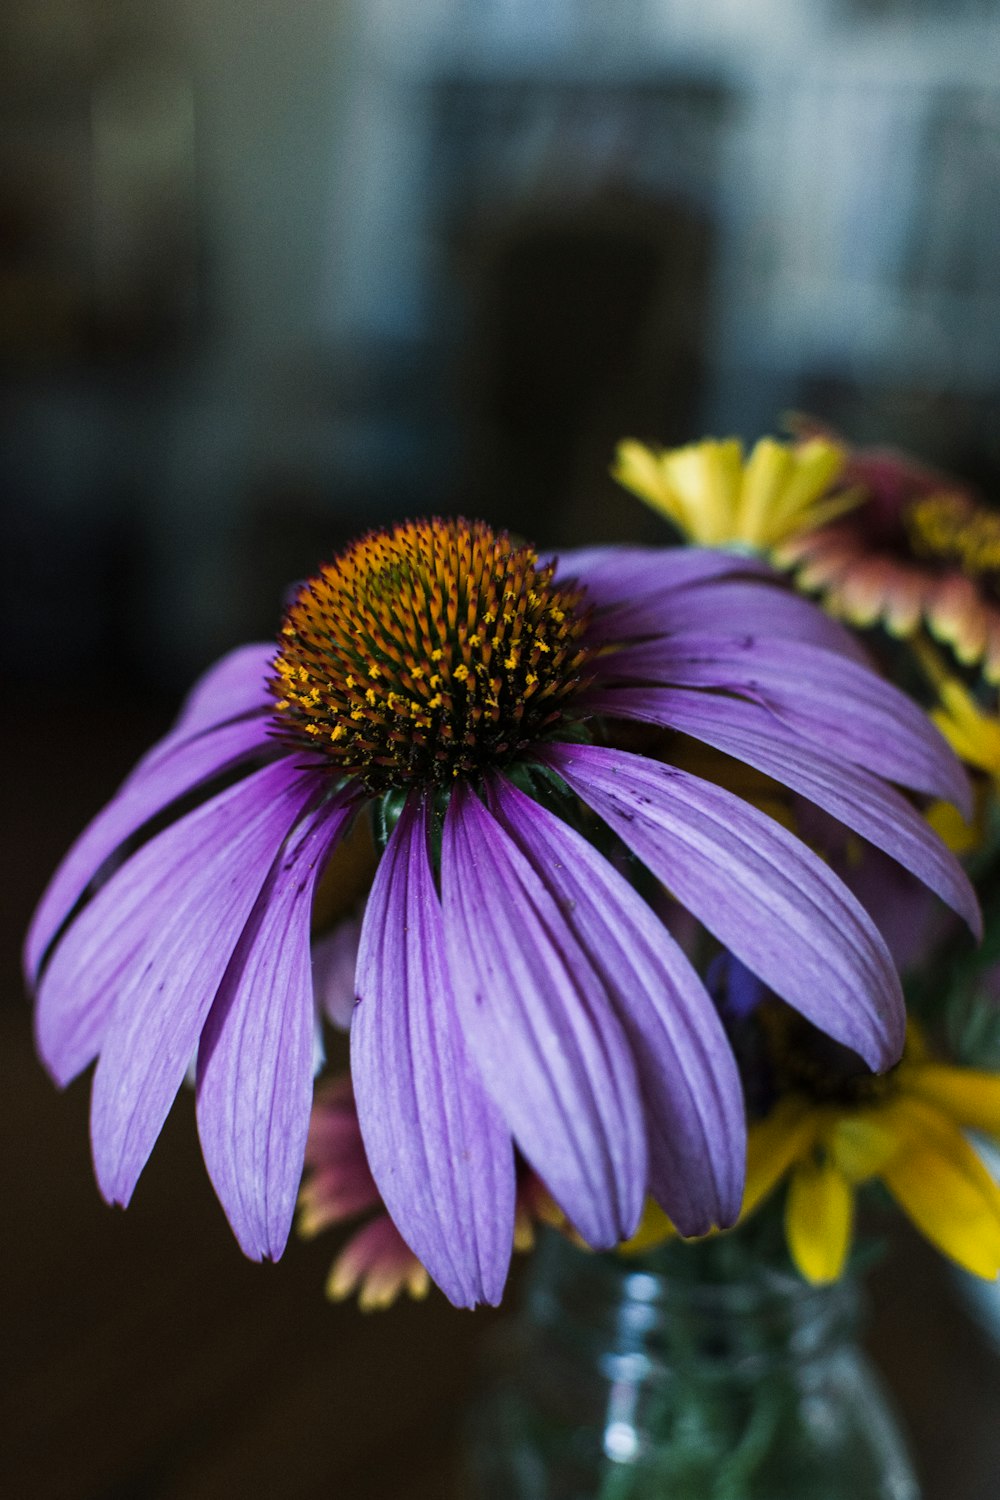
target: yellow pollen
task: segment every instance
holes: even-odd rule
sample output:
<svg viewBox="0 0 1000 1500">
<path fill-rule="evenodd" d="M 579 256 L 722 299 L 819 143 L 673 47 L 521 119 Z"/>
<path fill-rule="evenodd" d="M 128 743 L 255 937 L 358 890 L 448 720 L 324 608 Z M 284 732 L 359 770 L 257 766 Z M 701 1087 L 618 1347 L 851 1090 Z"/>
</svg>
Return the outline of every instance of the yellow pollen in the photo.
<svg viewBox="0 0 1000 1500">
<path fill-rule="evenodd" d="M 967 574 L 973 576 L 1000 572 L 1000 514 L 978 505 L 966 495 L 956 492 L 934 492 L 913 502 L 907 512 L 906 523 L 914 549 L 919 554 L 942 561 L 956 563 Z"/>
</svg>

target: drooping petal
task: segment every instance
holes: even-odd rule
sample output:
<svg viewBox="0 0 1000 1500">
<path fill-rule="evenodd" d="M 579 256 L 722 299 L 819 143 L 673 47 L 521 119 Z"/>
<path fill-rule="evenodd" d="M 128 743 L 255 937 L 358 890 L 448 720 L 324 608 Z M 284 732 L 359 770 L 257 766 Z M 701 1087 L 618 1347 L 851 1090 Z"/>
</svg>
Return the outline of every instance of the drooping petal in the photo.
<svg viewBox="0 0 1000 1500">
<path fill-rule="evenodd" d="M 597 850 L 575 831 L 498 775 L 491 784 L 491 809 L 536 868 L 603 984 L 632 1050 L 646 1111 L 650 1148 L 650 1190 L 683 1235 L 694 1235 L 734 1222 L 742 1199 L 745 1155 L 745 1119 L 739 1075 L 719 1015 L 687 958 L 643 899 Z"/>
<path fill-rule="evenodd" d="M 632 1234 L 641 1213 L 647 1170 L 645 1127 L 632 1052 L 601 979 L 530 861 L 469 789 L 459 783 L 452 794 L 445 823 L 442 856 L 442 894 L 449 955 L 463 1029 L 485 1083 L 502 1110 L 519 1148 L 584 1238 L 596 1248 L 607 1248 Z"/>
<path fill-rule="evenodd" d="M 776 992 L 828 1034 L 860 1053 L 872 1067 L 884 1068 L 898 1059 L 903 1046 L 905 1016 L 899 980 L 882 937 L 857 901 L 816 855 L 787 831 L 733 794 L 684 772 L 634 754 L 592 746 L 553 745 L 538 753 L 605 821 L 677 898 L 726 946 Z"/>
<path fill-rule="evenodd" d="M 785 1229 L 790 1254 L 801 1275 L 811 1284 L 821 1285 L 836 1281 L 843 1272 L 852 1239 L 854 1197 L 852 1187 L 833 1161 L 828 1158 L 818 1161 L 811 1158 L 801 1162 L 792 1173 L 785 1210 Z"/>
<path fill-rule="evenodd" d="M 415 1254 L 452 1302 L 461 1307 L 500 1301 L 513 1245 L 515 1181 L 512 1143 L 500 1111 L 487 1095 L 463 1038 L 445 954 L 442 915 L 428 855 L 429 811 L 415 795 L 406 804 L 378 868 L 363 923 L 356 982 L 358 1000 L 351 1023 L 351 1060 L 358 1117 L 371 1170 L 392 1218 Z"/>
<path fill-rule="evenodd" d="M 602 661 L 602 678 L 739 693 L 765 706 L 798 733 L 874 773 L 908 787 L 954 802 L 967 816 L 971 814 L 971 788 L 961 765 L 923 711 L 899 689 L 839 654 L 818 647 L 760 636 L 679 635 L 626 647 Z"/>
<path fill-rule="evenodd" d="M 354 799 L 342 797 L 326 803 L 300 821 L 274 863 L 229 962 L 201 1034 L 197 1072 L 197 1118 L 205 1165 L 241 1248 L 251 1259 L 279 1259 L 288 1236 L 301 1177 L 313 1089 L 313 1056 L 316 1018 L 310 959 L 310 913 L 316 882 L 326 857 L 354 810 Z"/>
<path fill-rule="evenodd" d="M 98 1180 L 108 1200 L 127 1202 L 195 1050 L 201 1027 L 275 855 L 315 790 L 315 782 L 285 760 L 261 770 L 183 818 L 145 845 L 109 880 L 60 941 L 41 983 L 37 1015 L 40 1050 L 59 1081 L 71 1076 L 100 1048 L 92 1099 L 92 1140 Z"/>
<path fill-rule="evenodd" d="M 839 652 L 864 666 L 869 664 L 869 657 L 857 636 L 822 611 L 817 605 L 783 588 L 741 578 L 726 578 L 629 598 L 610 609 L 598 621 L 601 634 L 607 638 L 650 637 L 680 633 L 696 634 L 717 632 L 721 622 L 738 621 L 742 631 L 801 642 Z"/>
<path fill-rule="evenodd" d="M 47 950 L 72 909 L 107 859 L 146 823 L 198 785 L 264 748 L 268 743 L 263 720 L 237 720 L 200 736 L 157 757 L 156 763 L 137 768 L 110 801 L 79 836 L 53 876 L 36 909 L 25 944 L 24 965 L 29 984 L 34 985 Z"/>
<path fill-rule="evenodd" d="M 649 722 L 679 730 L 741 760 L 795 790 L 893 858 L 921 880 L 966 920 L 976 937 L 981 936 L 982 920 L 975 893 L 962 867 L 912 805 L 896 789 L 858 766 L 846 765 L 815 742 L 805 741 L 767 710 L 754 703 L 682 689 L 660 688 L 607 689 L 594 700 L 597 712 Z"/>
</svg>

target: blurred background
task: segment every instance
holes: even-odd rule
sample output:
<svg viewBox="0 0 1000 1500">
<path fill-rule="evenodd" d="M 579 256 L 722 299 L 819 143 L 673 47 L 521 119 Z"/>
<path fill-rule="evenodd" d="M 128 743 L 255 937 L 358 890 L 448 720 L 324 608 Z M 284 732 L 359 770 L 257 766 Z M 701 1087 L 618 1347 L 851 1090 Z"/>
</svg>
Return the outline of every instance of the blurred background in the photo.
<svg viewBox="0 0 1000 1500">
<path fill-rule="evenodd" d="M 6 691 L 2 729 L 5 1174 L 0 1225 L 12 1264 L 14 1423 L 39 1485 L 8 1493 L 90 1497 L 219 1494 L 442 1496 L 440 1470 L 402 1461 L 406 1444 L 447 1450 L 447 1415 L 471 1372 L 472 1323 L 437 1311 L 373 1324 L 321 1303 L 326 1247 L 299 1248 L 279 1274 L 243 1265 L 202 1179 L 185 1110 L 126 1220 L 99 1205 L 86 1159 L 84 1083 L 59 1100 L 34 1063 L 16 967 L 19 933 L 52 865 L 168 715 L 188 678 L 231 644 L 274 632 L 283 590 L 359 529 L 410 513 L 479 514 L 548 545 L 661 536 L 654 518 L 606 477 L 615 440 L 627 434 L 666 442 L 773 430 L 783 410 L 804 409 L 858 440 L 901 443 L 997 495 L 1000 481 L 1000 3 L 996 0 L 141 0 L 4 0 L 0 15 L 0 680 Z M 939 1288 L 918 1316 L 887 1281 L 886 1359 L 912 1388 L 903 1403 L 912 1423 L 987 1399 L 996 1432 L 997 1365 Z M 965 1466 L 917 1432 L 936 1484 L 927 1500 L 986 1500 L 1000 1489 L 997 1450 L 966 1445 Z M 304 1459 L 323 1407 L 327 1457 L 344 1422 L 342 1344 L 373 1381 L 367 1429 L 354 1394 L 345 1470 Z M 45 1403 L 76 1444 L 77 1461 L 53 1469 Z M 286 1468 L 228 1469 L 217 1453 L 220 1429 L 244 1465 L 279 1450 Z M 268 1442 L 278 1368 L 285 1436 Z M 379 1380 L 386 1361 L 402 1373 L 389 1393 Z M 307 1478 L 287 1480 L 291 1450 Z M 109 1422 L 121 1406 L 128 1442 Z"/>
</svg>

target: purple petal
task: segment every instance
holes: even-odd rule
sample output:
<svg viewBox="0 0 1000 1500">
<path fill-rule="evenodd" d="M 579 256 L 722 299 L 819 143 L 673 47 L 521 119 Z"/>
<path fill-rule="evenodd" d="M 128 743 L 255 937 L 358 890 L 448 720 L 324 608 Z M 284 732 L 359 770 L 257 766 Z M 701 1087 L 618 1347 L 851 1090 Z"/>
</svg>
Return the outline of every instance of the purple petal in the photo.
<svg viewBox="0 0 1000 1500">
<path fill-rule="evenodd" d="M 745 1119 L 739 1075 L 719 1016 L 689 961 L 642 898 L 596 849 L 575 831 L 499 776 L 492 782 L 492 803 L 500 821 L 539 870 L 572 932 L 604 982 L 609 999 L 631 1045 L 645 1105 L 650 1139 L 650 1189 L 683 1235 L 704 1234 L 714 1225 L 730 1225 L 739 1213 L 743 1190 L 746 1146 Z"/>
<path fill-rule="evenodd" d="M 730 576 L 777 578 L 775 570 L 761 560 L 719 550 L 682 547 L 607 546 L 567 551 L 558 555 L 556 575 L 561 585 L 575 579 L 585 585 L 588 603 L 597 607 L 615 606 L 636 596 L 685 586 L 696 582 Z"/>
<path fill-rule="evenodd" d="M 327 857 L 354 810 L 354 798 L 329 801 L 300 822 L 275 861 L 229 963 L 203 1029 L 198 1053 L 197 1117 L 205 1164 L 239 1243 L 250 1258 L 278 1260 L 287 1240 L 300 1182 L 311 1108 L 316 1018 L 310 960 L 310 917 L 315 884 Z"/>
<path fill-rule="evenodd" d="M 362 925 L 362 914 L 342 920 L 334 929 L 313 944 L 312 956 L 314 989 L 319 1009 L 335 1027 L 343 1031 L 349 1030 L 355 1002 L 355 978 L 358 950 Z"/>
<path fill-rule="evenodd" d="M 785 638 L 839 652 L 866 667 L 871 660 L 855 635 L 839 622 L 832 619 L 813 603 L 782 588 L 740 579 L 726 579 L 720 583 L 708 582 L 628 599 L 600 616 L 596 626 L 604 639 L 662 635 L 676 633 L 713 633 L 721 621 L 750 633 Z"/>
<path fill-rule="evenodd" d="M 271 668 L 276 650 L 273 641 L 264 640 L 229 651 L 198 678 L 181 706 L 169 733 L 151 749 L 135 770 L 159 758 L 163 752 L 229 720 L 274 709 L 274 698 L 267 683 L 274 674 Z"/>
<path fill-rule="evenodd" d="M 960 864 L 913 806 L 896 789 L 857 766 L 847 766 L 815 744 L 805 741 L 767 710 L 750 702 L 681 689 L 659 688 L 609 689 L 592 701 L 597 712 L 649 722 L 679 730 L 741 760 L 798 792 L 893 858 L 920 879 L 966 920 L 976 937 L 981 936 L 982 920 L 975 892 Z"/>
<path fill-rule="evenodd" d="M 201 1027 L 278 848 L 315 790 L 315 782 L 286 761 L 265 768 L 174 824 L 143 847 L 106 884 L 62 939 L 41 982 L 38 1006 L 39 1046 L 60 1081 L 73 1074 L 101 1047 L 92 1100 L 92 1139 L 99 1182 L 108 1199 L 127 1201 L 194 1052 Z"/>
<path fill-rule="evenodd" d="M 267 746 L 264 720 L 241 720 L 202 735 L 157 757 L 156 764 L 136 769 L 110 801 L 80 835 L 56 871 L 36 909 L 25 944 L 24 965 L 29 984 L 34 985 L 45 953 L 70 912 L 107 859 L 134 833 L 173 802 L 204 781 Z"/>
<path fill-rule="evenodd" d="M 358 1000 L 351 1026 L 351 1063 L 357 1109 L 369 1165 L 390 1214 L 404 1239 L 451 1301 L 458 1306 L 500 1302 L 513 1244 L 515 1184 L 512 1142 L 500 1112 L 487 1095 L 463 1039 L 445 955 L 442 914 L 429 859 L 429 816 L 426 804 L 414 795 L 409 798 L 380 863 L 366 910 L 358 961 Z"/>
<path fill-rule="evenodd" d="M 468 787 L 459 783 L 453 790 L 445 823 L 442 856 L 442 893 L 447 944 L 458 1009 L 468 1046 L 520 1149 L 584 1238 L 596 1248 L 607 1248 L 632 1234 L 641 1211 L 647 1176 L 645 1129 L 636 1073 L 628 1041 L 610 1005 L 604 984 L 533 866 Z"/>
<path fill-rule="evenodd" d="M 776 992 L 828 1034 L 860 1053 L 874 1068 L 886 1068 L 899 1058 L 903 1041 L 905 1014 L 899 981 L 884 942 L 867 913 L 816 855 L 779 825 L 736 796 L 677 769 L 632 754 L 591 746 L 553 745 L 540 754 L 691 912 L 727 947 Z"/>
<path fill-rule="evenodd" d="M 950 801 L 971 816 L 971 786 L 958 760 L 926 715 L 909 697 L 870 671 L 833 652 L 795 642 L 755 636 L 677 635 L 628 647 L 602 660 L 602 680 L 642 681 L 743 694 L 766 707 L 805 738 L 894 782 Z"/>
</svg>

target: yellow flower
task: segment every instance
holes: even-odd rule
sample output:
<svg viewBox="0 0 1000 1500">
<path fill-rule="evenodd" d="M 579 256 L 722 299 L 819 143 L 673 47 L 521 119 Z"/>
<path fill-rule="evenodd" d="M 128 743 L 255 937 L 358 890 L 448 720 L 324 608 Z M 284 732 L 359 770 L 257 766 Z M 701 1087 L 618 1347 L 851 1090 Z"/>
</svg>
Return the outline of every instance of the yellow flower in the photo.
<svg viewBox="0 0 1000 1500">
<path fill-rule="evenodd" d="M 1000 724 L 995 711 L 991 713 L 983 710 L 963 684 L 953 677 L 946 677 L 938 683 L 939 705 L 932 713 L 932 718 L 959 757 L 968 765 L 986 773 L 995 782 L 1000 782 Z"/>
<path fill-rule="evenodd" d="M 851 1245 L 855 1191 L 867 1182 L 878 1179 L 926 1238 L 968 1271 L 990 1280 L 1000 1272 L 1000 1190 L 963 1132 L 969 1128 L 1000 1137 L 1000 1075 L 942 1064 L 929 1056 L 917 1028 L 911 1022 L 904 1058 L 887 1076 L 849 1079 L 837 1098 L 837 1079 L 814 1070 L 812 1082 L 784 1095 L 769 1115 L 750 1129 L 748 1167 L 741 1223 L 786 1179 L 785 1231 L 790 1255 L 804 1278 L 816 1284 L 837 1280 L 844 1268 Z"/>
<path fill-rule="evenodd" d="M 991 711 L 984 708 L 963 683 L 950 673 L 930 644 L 917 641 L 914 645 L 915 653 L 937 694 L 937 704 L 931 713 L 933 721 L 963 762 L 983 776 L 974 778 L 976 797 L 975 814 L 968 823 L 956 809 L 943 803 L 936 803 L 928 810 L 928 821 L 953 852 L 960 856 L 972 853 L 979 849 L 986 835 L 990 797 L 1000 790 L 1000 725 L 995 700 Z"/>
<path fill-rule="evenodd" d="M 846 452 L 838 445 L 819 436 L 803 442 L 783 443 L 768 437 L 758 441 L 747 459 L 739 439 L 709 440 L 675 450 L 656 450 L 630 438 L 620 442 L 611 474 L 615 479 L 677 525 L 689 540 L 701 545 L 766 551 L 800 532 L 819 527 L 858 504 L 859 494 L 851 489 L 832 496 L 828 492 L 843 470 Z"/>
</svg>

